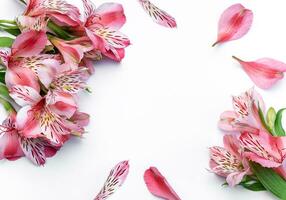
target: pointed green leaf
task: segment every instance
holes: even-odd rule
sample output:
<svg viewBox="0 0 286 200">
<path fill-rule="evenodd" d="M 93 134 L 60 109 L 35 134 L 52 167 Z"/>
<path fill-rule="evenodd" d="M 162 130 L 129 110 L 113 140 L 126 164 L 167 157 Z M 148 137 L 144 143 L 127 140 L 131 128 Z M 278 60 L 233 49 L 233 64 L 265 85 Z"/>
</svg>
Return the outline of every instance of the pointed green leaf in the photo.
<svg viewBox="0 0 286 200">
<path fill-rule="evenodd" d="M 283 200 L 286 200 L 286 181 L 276 173 L 273 169 L 267 168 L 265 168 L 256 163 L 252 162 L 250 162 L 250 165 L 253 172 L 265 188 L 279 198 Z"/>
<path fill-rule="evenodd" d="M 286 109 L 284 108 L 285 109 L 280 109 L 277 113 L 274 125 L 275 135 L 276 136 L 285 136 L 285 130 L 283 129 L 282 122 L 282 117 L 283 111 Z"/>
<path fill-rule="evenodd" d="M 272 107 L 268 109 L 266 116 L 266 123 L 269 128 L 270 130 L 271 128 L 271 132 L 272 132 L 276 131 L 274 130 L 274 126 L 276 117 L 276 112 L 274 108 Z"/>
<path fill-rule="evenodd" d="M 14 39 L 7 37 L 0 37 L 0 47 L 11 47 L 14 41 Z"/>
<path fill-rule="evenodd" d="M 0 71 L 0 83 L 6 84 L 5 83 L 5 71 Z"/>
<path fill-rule="evenodd" d="M 269 126 L 268 126 L 264 116 L 264 114 L 260 107 L 258 106 L 259 117 L 261 121 L 261 122 L 265 129 L 266 129 L 273 135 L 274 134 Z"/>
<path fill-rule="evenodd" d="M 20 29 L 8 28 L 1 27 L 1 31 L 2 30 L 6 32 L 11 34 L 12 35 L 17 36 L 21 34 L 21 33 Z"/>
</svg>

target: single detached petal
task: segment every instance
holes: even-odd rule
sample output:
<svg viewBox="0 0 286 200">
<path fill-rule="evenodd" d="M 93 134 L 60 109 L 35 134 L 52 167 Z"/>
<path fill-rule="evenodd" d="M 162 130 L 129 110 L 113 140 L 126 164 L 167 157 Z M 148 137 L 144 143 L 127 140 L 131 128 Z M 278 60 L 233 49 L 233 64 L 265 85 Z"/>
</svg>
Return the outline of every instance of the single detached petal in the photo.
<svg viewBox="0 0 286 200">
<path fill-rule="evenodd" d="M 104 200 L 111 196 L 124 182 L 129 172 L 129 165 L 128 161 L 123 161 L 116 165 L 111 171 L 104 185 L 104 186 L 94 200 Z"/>
<path fill-rule="evenodd" d="M 217 41 L 212 45 L 215 46 L 216 44 L 238 39 L 245 35 L 249 30 L 252 24 L 253 18 L 253 14 L 251 10 L 245 8 L 243 5 L 239 4 L 234 4 L 225 10 L 221 16 L 219 21 Z"/>
<path fill-rule="evenodd" d="M 43 51 L 48 40 L 47 37 L 46 33 L 43 31 L 39 31 L 31 30 L 26 32 L 25 32 L 18 36 L 13 44 L 12 49 L 12 53 L 13 57 L 28 57 L 37 55 Z"/>
<path fill-rule="evenodd" d="M 284 74 L 283 74 L 286 70 L 286 64 L 282 62 L 269 58 L 262 58 L 255 61 L 251 61 L 247 62 L 240 59 L 234 56 L 232 57 L 237 60 L 241 65 L 244 70 L 250 78 L 255 84 L 256 85 L 262 89 L 267 89 L 271 87 L 278 81 L 284 77 Z"/>
<path fill-rule="evenodd" d="M 174 17 L 171 16 L 171 15 L 164 11 L 159 8 L 152 3 L 148 0 L 139 0 L 140 3 L 146 12 L 147 13 L 148 13 L 153 20 L 155 22 L 161 25 L 166 27 L 173 28 L 177 27 L 176 21 Z"/>
<path fill-rule="evenodd" d="M 147 171 L 146 169 L 144 176 L 144 180 L 149 191 L 154 195 L 158 197 L 160 197 L 167 200 L 180 200 L 180 198 L 172 188 L 165 178 L 159 171 L 158 169 L 154 167 L 150 167 Z"/>
</svg>

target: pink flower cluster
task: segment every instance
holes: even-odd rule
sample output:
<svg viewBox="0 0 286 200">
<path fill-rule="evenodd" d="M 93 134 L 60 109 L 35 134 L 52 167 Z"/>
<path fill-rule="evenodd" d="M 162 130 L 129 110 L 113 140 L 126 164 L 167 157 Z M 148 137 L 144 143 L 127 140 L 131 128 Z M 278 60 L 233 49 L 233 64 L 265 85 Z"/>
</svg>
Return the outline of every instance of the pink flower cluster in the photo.
<svg viewBox="0 0 286 200">
<path fill-rule="evenodd" d="M 85 15 L 83 22 L 78 8 L 61 0 L 54 1 L 48 0 L 27 0 L 25 13 L 17 18 L 16 22 L 21 32 L 15 39 L 11 47 L 0 50 L 1 65 L 6 69 L 5 84 L 0 87 L 6 87 L 9 93 L 10 101 L 1 97 L 2 102 L 6 103 L 9 115 L 0 128 L 1 133 L 0 144 L 0 158 L 12 160 L 25 156 L 35 164 L 42 165 L 46 162 L 46 158 L 53 156 L 72 136 L 80 137 L 84 132 L 84 127 L 89 123 L 89 115 L 78 110 L 78 93 L 83 90 L 88 90 L 86 82 L 93 72 L 92 60 L 97 60 L 104 56 L 113 60 L 118 61 L 124 58 L 125 48 L 130 45 L 130 39 L 118 30 L 124 25 L 126 19 L 122 5 L 115 3 L 106 3 L 97 8 L 88 0 L 83 0 Z"/>
<path fill-rule="evenodd" d="M 264 103 L 261 97 L 253 88 L 238 96 L 234 96 L 232 101 L 233 107 L 233 111 L 226 111 L 221 114 L 219 124 L 219 128 L 226 133 L 223 139 L 224 147 L 215 146 L 210 148 L 210 167 L 213 172 L 225 178 L 227 182 L 231 187 L 241 183 L 246 176 L 249 175 L 255 177 L 249 165 L 249 161 L 257 163 L 266 168 L 271 168 L 273 169 L 284 178 L 286 178 L 284 163 L 286 156 L 286 136 L 279 136 L 279 130 L 274 130 L 274 121 L 275 117 L 273 118 L 274 113 L 273 108 L 270 108 L 267 115 L 268 120 L 264 120 L 264 114 L 265 108 Z"/>
</svg>

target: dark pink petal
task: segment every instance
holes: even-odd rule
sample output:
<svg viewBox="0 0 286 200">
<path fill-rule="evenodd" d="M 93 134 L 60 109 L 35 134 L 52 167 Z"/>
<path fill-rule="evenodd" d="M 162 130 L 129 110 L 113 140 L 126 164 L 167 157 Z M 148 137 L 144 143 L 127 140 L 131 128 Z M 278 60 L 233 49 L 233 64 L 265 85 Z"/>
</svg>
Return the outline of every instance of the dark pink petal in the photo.
<svg viewBox="0 0 286 200">
<path fill-rule="evenodd" d="M 240 4 L 234 4 L 225 10 L 221 16 L 219 21 L 217 41 L 212 45 L 215 46 L 216 44 L 238 39 L 244 36 L 249 30 L 252 24 L 253 19 L 253 15 L 252 11 L 247 9 L 243 6 Z"/>
<path fill-rule="evenodd" d="M 166 27 L 173 28 L 177 27 L 176 20 L 171 15 L 164 11 L 159 8 L 152 3 L 148 0 L 139 0 L 140 3 L 144 9 L 150 16 L 153 20 L 155 22 L 161 25 Z"/>
<path fill-rule="evenodd" d="M 26 32 L 25 32 L 18 36 L 13 44 L 12 49 L 12 55 L 14 58 L 19 57 L 28 57 L 37 55 L 43 51 L 48 41 L 46 33 L 43 31 L 39 31 L 31 30 Z"/>
<path fill-rule="evenodd" d="M 163 175 L 159 172 L 157 168 L 153 167 L 150 167 L 149 169 L 145 171 L 144 178 L 146 184 L 149 191 L 154 195 L 158 197 L 160 197 L 167 200 L 180 200 L 180 198 L 172 188 Z"/>
<path fill-rule="evenodd" d="M 113 168 L 110 173 L 104 185 L 104 186 L 94 200 L 104 200 L 111 196 L 125 181 L 129 172 L 129 165 L 128 161 L 122 161 Z"/>
<path fill-rule="evenodd" d="M 253 82 L 259 87 L 263 89 L 267 89 L 271 87 L 278 81 L 284 77 L 284 74 L 283 74 L 286 70 L 286 64 L 276 60 L 269 58 L 264 58 L 249 62 L 244 61 L 236 57 L 232 57 L 235 59 L 239 62 L 244 70 Z"/>
</svg>

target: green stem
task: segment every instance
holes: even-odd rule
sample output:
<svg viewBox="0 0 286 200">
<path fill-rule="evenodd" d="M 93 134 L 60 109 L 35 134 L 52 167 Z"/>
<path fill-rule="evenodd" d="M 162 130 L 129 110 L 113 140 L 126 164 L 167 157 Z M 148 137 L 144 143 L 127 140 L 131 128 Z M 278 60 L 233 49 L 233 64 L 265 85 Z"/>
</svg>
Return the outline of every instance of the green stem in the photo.
<svg viewBox="0 0 286 200">
<path fill-rule="evenodd" d="M 8 113 L 15 112 L 15 110 L 13 106 L 7 101 L 1 97 L 0 98 L 0 102 L 4 107 L 5 109 Z"/>
<path fill-rule="evenodd" d="M 48 28 L 51 30 L 61 38 L 64 39 L 71 39 L 71 37 L 69 33 L 62 29 L 62 28 L 51 21 L 49 21 L 48 24 Z"/>
</svg>

